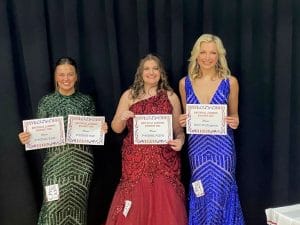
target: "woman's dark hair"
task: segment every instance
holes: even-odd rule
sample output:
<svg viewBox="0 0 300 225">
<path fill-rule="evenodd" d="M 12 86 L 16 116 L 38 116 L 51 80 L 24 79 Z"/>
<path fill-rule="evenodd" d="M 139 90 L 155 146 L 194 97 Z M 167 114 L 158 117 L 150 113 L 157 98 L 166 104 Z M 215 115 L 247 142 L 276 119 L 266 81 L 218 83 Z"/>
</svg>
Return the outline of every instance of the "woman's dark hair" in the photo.
<svg viewBox="0 0 300 225">
<path fill-rule="evenodd" d="M 75 60 L 73 58 L 69 57 L 62 57 L 60 58 L 56 61 L 55 68 L 60 65 L 67 64 L 74 66 L 76 73 L 77 71 L 77 64 Z"/>
<path fill-rule="evenodd" d="M 135 79 L 133 83 L 130 87 L 132 96 L 132 99 L 137 99 L 141 93 L 145 93 L 144 87 L 144 83 L 142 75 L 144 70 L 144 65 L 146 61 L 152 60 L 156 62 L 160 72 L 160 79 L 157 86 L 157 92 L 162 91 L 160 90 L 165 90 L 173 92 L 173 89 L 170 87 L 165 69 L 163 64 L 161 60 L 158 56 L 151 54 L 149 54 L 145 56 L 145 57 L 141 59 L 135 75 Z"/>
</svg>

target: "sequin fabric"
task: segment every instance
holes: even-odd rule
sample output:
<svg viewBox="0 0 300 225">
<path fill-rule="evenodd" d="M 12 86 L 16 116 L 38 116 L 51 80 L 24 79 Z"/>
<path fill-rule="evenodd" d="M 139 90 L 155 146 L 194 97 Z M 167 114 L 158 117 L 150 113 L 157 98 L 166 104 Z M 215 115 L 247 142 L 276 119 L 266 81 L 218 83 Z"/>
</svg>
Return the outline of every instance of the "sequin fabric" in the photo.
<svg viewBox="0 0 300 225">
<path fill-rule="evenodd" d="M 46 154 L 43 166 L 43 187 L 58 183 L 60 196 L 58 200 L 47 202 L 44 189 L 44 199 L 39 218 L 38 225 L 86 225 L 87 209 L 87 203 L 90 183 L 93 172 L 93 156 L 88 146 L 80 145 L 67 144 L 63 146 L 49 148 L 46 150 Z M 95 115 L 95 110 L 94 103 L 90 97 L 77 92 L 70 96 L 64 96 L 56 92 L 51 94 L 44 96 L 39 103 L 37 117 L 42 118 L 60 116 L 64 116 L 65 129 L 66 131 L 67 119 L 67 115 Z"/>
<path fill-rule="evenodd" d="M 106 225 L 141 225 L 139 224 L 148 225 L 170 224 L 179 225 L 185 225 L 187 221 L 185 209 L 185 199 L 184 188 L 180 181 L 180 173 L 181 165 L 179 152 L 174 151 L 167 145 L 134 145 L 133 140 L 133 119 L 127 120 L 128 133 L 123 142 L 122 153 L 122 176 L 114 197 L 107 220 Z M 155 96 L 135 103 L 129 109 L 136 114 L 172 114 L 173 109 L 166 92 L 160 92 Z M 128 212 L 128 215 L 124 214 L 125 201 L 130 201 L 132 205 Z"/>
<path fill-rule="evenodd" d="M 191 170 L 191 179 L 189 191 L 189 225 L 243 225 L 244 221 L 238 196 L 237 186 L 235 179 L 235 167 L 236 163 L 235 148 L 232 129 L 228 127 L 228 135 L 188 135 L 188 152 Z M 223 79 L 215 92 L 210 104 L 227 104 L 230 91 L 229 79 Z M 186 102 L 189 104 L 201 104 L 194 92 L 189 77 L 185 78 Z M 195 194 L 192 182 L 201 182 L 203 187 L 204 195 L 200 196 Z"/>
</svg>

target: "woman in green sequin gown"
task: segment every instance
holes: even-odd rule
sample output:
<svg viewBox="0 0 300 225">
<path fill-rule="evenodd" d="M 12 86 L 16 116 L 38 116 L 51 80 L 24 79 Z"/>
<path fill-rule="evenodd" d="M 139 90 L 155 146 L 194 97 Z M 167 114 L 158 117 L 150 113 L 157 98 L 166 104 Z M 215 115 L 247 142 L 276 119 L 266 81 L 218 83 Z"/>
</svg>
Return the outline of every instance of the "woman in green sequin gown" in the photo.
<svg viewBox="0 0 300 225">
<path fill-rule="evenodd" d="M 39 218 L 38 225 L 87 225 L 87 203 L 90 183 L 93 172 L 93 156 L 91 151 L 87 145 L 81 145 L 67 144 L 62 146 L 48 148 L 46 154 L 43 166 L 43 186 L 45 187 L 49 185 L 58 184 L 59 188 L 59 199 L 47 202 L 45 190 L 44 188 L 44 199 Z M 63 116 L 66 129 L 68 115 L 85 115 L 89 116 L 95 114 L 95 109 L 93 101 L 90 97 L 75 90 L 75 85 L 78 79 L 76 71 L 76 62 L 70 58 L 60 58 L 56 64 L 55 75 L 56 91 L 43 97 L 40 101 L 38 107 L 37 117 L 40 118 Z M 30 134 L 23 132 L 19 134 L 19 139 L 23 144 L 28 143 Z M 107 129 L 107 124 L 102 128 L 106 133 Z"/>
</svg>

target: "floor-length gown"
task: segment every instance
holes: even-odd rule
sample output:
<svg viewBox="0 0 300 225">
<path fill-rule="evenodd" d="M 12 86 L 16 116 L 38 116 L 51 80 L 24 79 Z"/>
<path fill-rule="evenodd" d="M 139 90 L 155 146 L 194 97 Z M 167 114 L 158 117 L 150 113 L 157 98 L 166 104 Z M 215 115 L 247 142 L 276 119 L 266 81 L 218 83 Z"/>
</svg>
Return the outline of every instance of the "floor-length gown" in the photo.
<svg viewBox="0 0 300 225">
<path fill-rule="evenodd" d="M 107 219 L 106 225 L 186 225 L 187 221 L 184 188 L 180 181 L 180 170 L 181 168 L 179 152 L 174 151 L 167 145 L 133 145 L 133 119 L 127 120 L 128 133 L 123 142 L 122 153 L 122 177 L 115 193 Z M 129 109 L 136 114 L 172 114 L 172 106 L 165 91 L 161 91 L 157 95 L 133 104 Z"/>
<path fill-rule="evenodd" d="M 90 183 L 93 172 L 93 156 L 91 151 L 88 146 L 82 145 L 67 144 L 63 146 L 52 147 L 45 150 L 46 154 L 43 166 L 43 186 L 58 184 L 59 190 L 59 200 L 47 201 L 45 191 L 43 204 L 40 212 L 38 225 L 87 225 L 87 203 Z M 77 92 L 69 96 L 61 95 L 58 91 L 42 98 L 39 104 L 37 116 L 40 118 L 63 116 L 66 130 L 67 118 L 68 115 L 95 115 L 95 110 L 94 103 L 90 97 Z"/>
<path fill-rule="evenodd" d="M 188 135 L 188 152 L 191 171 L 191 178 L 189 192 L 189 225 L 243 225 L 244 223 L 242 212 L 238 196 L 238 192 L 235 177 L 235 169 L 236 163 L 235 148 L 233 134 L 233 130 L 228 126 L 228 135 Z M 229 79 L 223 79 L 219 85 L 211 100 L 210 104 L 227 104 L 230 91 Z M 200 100 L 196 97 L 190 79 L 187 75 L 185 82 L 186 100 L 187 104 L 201 104 Z M 199 194 L 193 186 L 193 184 L 202 184 L 203 192 Z"/>
</svg>

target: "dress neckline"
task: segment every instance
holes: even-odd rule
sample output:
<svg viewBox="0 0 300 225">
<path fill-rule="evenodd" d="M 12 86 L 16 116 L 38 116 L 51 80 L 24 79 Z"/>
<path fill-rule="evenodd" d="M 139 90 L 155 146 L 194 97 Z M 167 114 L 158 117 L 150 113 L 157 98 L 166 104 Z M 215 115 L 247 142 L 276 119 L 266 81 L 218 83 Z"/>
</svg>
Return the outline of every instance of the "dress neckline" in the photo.
<svg viewBox="0 0 300 225">
<path fill-rule="evenodd" d="M 76 89 L 75 92 L 70 95 L 64 95 L 60 93 L 60 92 L 56 90 L 55 92 L 56 94 L 57 95 L 61 97 L 68 98 L 70 98 L 76 95 L 77 93 Z"/>
<path fill-rule="evenodd" d="M 130 105 L 129 109 L 130 109 L 135 105 L 139 103 L 146 102 L 153 99 L 154 98 L 156 98 L 166 92 L 162 90 L 160 91 L 156 94 L 147 98 L 143 99 L 140 100 L 136 102 L 131 105 Z"/>
<path fill-rule="evenodd" d="M 212 104 L 213 100 L 214 100 L 215 96 L 223 83 L 226 79 L 222 79 L 217 86 L 217 87 L 213 93 L 208 103 L 201 103 L 203 102 L 199 99 L 194 90 L 194 87 L 190 78 L 188 77 L 191 87 L 193 94 L 197 100 L 199 104 Z"/>
</svg>

